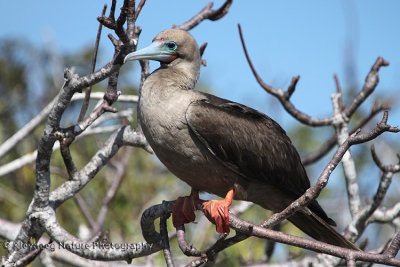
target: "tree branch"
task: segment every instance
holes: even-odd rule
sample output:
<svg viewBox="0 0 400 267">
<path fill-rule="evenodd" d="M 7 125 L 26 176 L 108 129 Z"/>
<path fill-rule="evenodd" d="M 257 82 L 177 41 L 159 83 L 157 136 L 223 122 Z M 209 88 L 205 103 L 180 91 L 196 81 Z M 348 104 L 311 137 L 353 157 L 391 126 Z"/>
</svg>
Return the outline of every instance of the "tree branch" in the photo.
<svg viewBox="0 0 400 267">
<path fill-rule="evenodd" d="M 379 71 L 380 67 L 389 65 L 389 62 L 388 62 L 381 57 L 378 57 L 367 76 L 363 87 L 361 91 L 357 94 L 349 106 L 345 108 L 344 112 L 345 116 L 350 117 L 367 98 L 375 89 L 379 81 Z"/>
<path fill-rule="evenodd" d="M 226 0 L 222 6 L 218 9 L 216 10 L 212 10 L 213 4 L 213 2 L 208 3 L 199 13 L 186 22 L 181 25 L 177 26 L 172 24 L 172 28 L 188 31 L 192 29 L 202 22 L 204 20 L 208 19 L 213 21 L 218 20 L 222 18 L 229 12 L 229 8 L 234 0 Z"/>
<path fill-rule="evenodd" d="M 300 122 L 310 126 L 323 126 L 332 125 L 335 117 L 319 118 L 312 117 L 300 111 L 291 103 L 290 98 L 300 77 L 298 76 L 293 77 L 291 84 L 286 92 L 280 89 L 275 89 L 271 86 L 265 83 L 256 71 L 247 51 L 245 43 L 240 24 L 238 24 L 239 33 L 244 52 L 249 65 L 257 81 L 264 90 L 278 99 L 281 103 L 281 104 L 287 112 Z M 383 58 L 379 57 L 368 75 L 364 86 L 362 90 L 354 99 L 348 108 L 344 109 L 344 114 L 348 117 L 353 114 L 358 107 L 370 94 L 375 88 L 378 82 L 378 72 L 381 66 L 387 66 L 389 63 L 384 60 Z"/>
<path fill-rule="evenodd" d="M 317 161 L 327 154 L 335 145 L 337 142 L 337 138 L 336 134 L 334 134 L 326 140 L 320 148 L 316 151 L 310 153 L 302 158 L 302 161 L 303 165 L 308 165 L 313 163 Z M 373 119 L 376 114 L 382 111 L 386 110 L 390 110 L 389 106 L 384 104 L 380 105 L 378 105 L 376 101 L 369 115 L 360 121 L 353 129 L 350 133 L 350 135 L 357 131 L 359 129 L 361 129 Z"/>
<path fill-rule="evenodd" d="M 60 226 L 56 219 L 54 210 L 46 207 L 41 211 L 36 212 L 31 215 L 32 219 L 38 220 L 52 240 L 54 240 L 69 251 L 75 254 L 85 258 L 110 261 L 115 260 L 126 260 L 129 264 L 133 258 L 145 256 L 160 250 L 160 247 L 150 243 L 143 242 L 128 244 L 128 249 L 124 246 L 116 244 L 88 243 L 71 235 Z"/>
<path fill-rule="evenodd" d="M 97 59 L 98 50 L 101 34 L 102 29 L 102 25 L 100 22 L 99 25 L 96 39 L 94 51 L 90 73 L 94 73 Z M 85 93 L 85 98 L 83 103 L 81 109 L 78 120 L 78 122 L 82 120 L 83 119 L 86 112 L 89 104 L 90 96 L 92 90 L 92 86 L 88 87 Z M 107 5 L 104 5 L 102 12 L 102 16 L 104 16 L 106 11 Z"/>
<path fill-rule="evenodd" d="M 359 193 L 359 188 L 357 182 L 357 177 L 354 160 L 353 159 L 349 148 L 345 153 L 342 158 L 342 163 L 343 169 L 346 185 L 349 207 L 352 218 L 357 214 L 359 210 L 361 205 Z M 340 145 L 344 143 L 348 138 L 349 136 L 347 119 L 342 112 L 343 108 L 341 98 L 341 93 L 337 93 L 332 95 L 333 108 L 335 120 L 333 122 L 337 138 L 337 144 Z M 336 76 L 337 91 L 340 92 L 340 86 Z"/>
<path fill-rule="evenodd" d="M 169 215 L 162 215 L 160 219 L 160 228 L 161 240 L 164 256 L 166 263 L 167 267 L 173 267 L 175 266 L 170 249 L 166 220 L 168 219 Z"/>
</svg>

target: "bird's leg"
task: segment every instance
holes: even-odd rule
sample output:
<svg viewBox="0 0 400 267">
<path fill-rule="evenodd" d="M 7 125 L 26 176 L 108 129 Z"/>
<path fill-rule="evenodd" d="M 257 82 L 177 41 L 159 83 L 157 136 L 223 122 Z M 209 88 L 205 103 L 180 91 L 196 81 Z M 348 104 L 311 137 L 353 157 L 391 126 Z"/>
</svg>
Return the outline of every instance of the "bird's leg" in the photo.
<svg viewBox="0 0 400 267">
<path fill-rule="evenodd" d="M 197 206 L 199 202 L 199 191 L 195 189 L 192 188 L 191 193 L 189 196 L 181 197 L 178 198 L 175 203 L 173 207 L 172 215 L 172 219 L 174 227 L 177 227 L 194 221 L 195 219 L 195 212 L 197 208 Z"/>
<path fill-rule="evenodd" d="M 206 217 L 207 217 L 209 221 L 216 225 L 216 231 L 219 233 L 227 233 L 230 231 L 229 220 L 229 206 L 231 205 L 234 195 L 234 190 L 233 188 L 228 191 L 224 200 L 213 200 L 203 203 L 202 208 Z"/>
</svg>

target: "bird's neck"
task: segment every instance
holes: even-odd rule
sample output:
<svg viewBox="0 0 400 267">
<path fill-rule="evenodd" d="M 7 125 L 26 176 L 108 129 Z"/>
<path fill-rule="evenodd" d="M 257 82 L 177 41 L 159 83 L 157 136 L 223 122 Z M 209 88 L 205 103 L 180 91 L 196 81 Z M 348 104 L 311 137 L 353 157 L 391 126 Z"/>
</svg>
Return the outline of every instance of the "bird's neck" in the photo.
<svg viewBox="0 0 400 267">
<path fill-rule="evenodd" d="M 161 67 L 153 72 L 147 79 L 145 84 L 147 89 L 156 90 L 168 91 L 173 90 L 189 90 L 194 89 L 200 73 L 199 68 L 192 67 L 189 63 L 188 65 L 180 64 L 181 65 L 171 66 L 161 65 Z"/>
<path fill-rule="evenodd" d="M 177 59 L 168 64 L 162 63 L 161 64 L 160 69 L 165 69 L 169 72 L 170 72 L 172 76 L 176 76 L 177 77 L 172 77 L 173 79 L 178 78 L 178 76 L 181 76 L 182 81 L 187 83 L 188 88 L 193 89 L 199 77 L 200 73 L 200 61 L 197 57 L 196 59 L 190 60 Z"/>
</svg>

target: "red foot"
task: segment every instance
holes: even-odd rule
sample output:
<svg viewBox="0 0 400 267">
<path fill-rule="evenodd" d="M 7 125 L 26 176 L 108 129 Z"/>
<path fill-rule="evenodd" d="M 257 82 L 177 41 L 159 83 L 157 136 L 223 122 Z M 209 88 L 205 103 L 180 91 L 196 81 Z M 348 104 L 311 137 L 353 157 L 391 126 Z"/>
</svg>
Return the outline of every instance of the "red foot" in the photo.
<svg viewBox="0 0 400 267">
<path fill-rule="evenodd" d="M 174 227 L 177 227 L 194 221 L 195 219 L 195 213 L 194 213 L 197 208 L 197 205 L 199 201 L 199 198 L 198 191 L 192 189 L 191 193 L 189 196 L 183 197 L 179 197 L 176 201 L 173 207 L 172 215 L 172 219 Z"/>
<path fill-rule="evenodd" d="M 227 194 L 224 200 L 213 200 L 203 203 L 202 207 L 205 215 L 209 220 L 211 222 L 216 225 L 216 231 L 219 233 L 229 233 L 230 229 L 229 222 L 229 207 L 232 202 L 234 194 L 234 190 L 230 189 Z"/>
</svg>

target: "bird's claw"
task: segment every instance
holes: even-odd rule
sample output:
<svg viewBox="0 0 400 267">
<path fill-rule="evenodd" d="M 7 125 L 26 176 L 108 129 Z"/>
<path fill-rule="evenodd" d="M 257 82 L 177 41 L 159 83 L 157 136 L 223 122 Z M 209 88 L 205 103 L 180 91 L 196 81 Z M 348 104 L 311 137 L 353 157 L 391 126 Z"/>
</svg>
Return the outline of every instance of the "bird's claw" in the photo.
<svg viewBox="0 0 400 267">
<path fill-rule="evenodd" d="M 229 233 L 230 231 L 229 218 L 229 205 L 231 205 L 224 200 L 212 200 L 203 203 L 202 208 L 206 217 L 207 217 L 209 221 L 216 225 L 216 231 L 219 233 Z"/>
<path fill-rule="evenodd" d="M 195 219 L 195 210 L 197 209 L 197 205 L 199 201 L 198 192 L 193 192 L 189 195 L 191 196 L 180 197 L 177 199 L 173 207 L 172 215 L 172 219 L 174 227 L 182 226 L 183 225 L 194 221 Z"/>
</svg>

